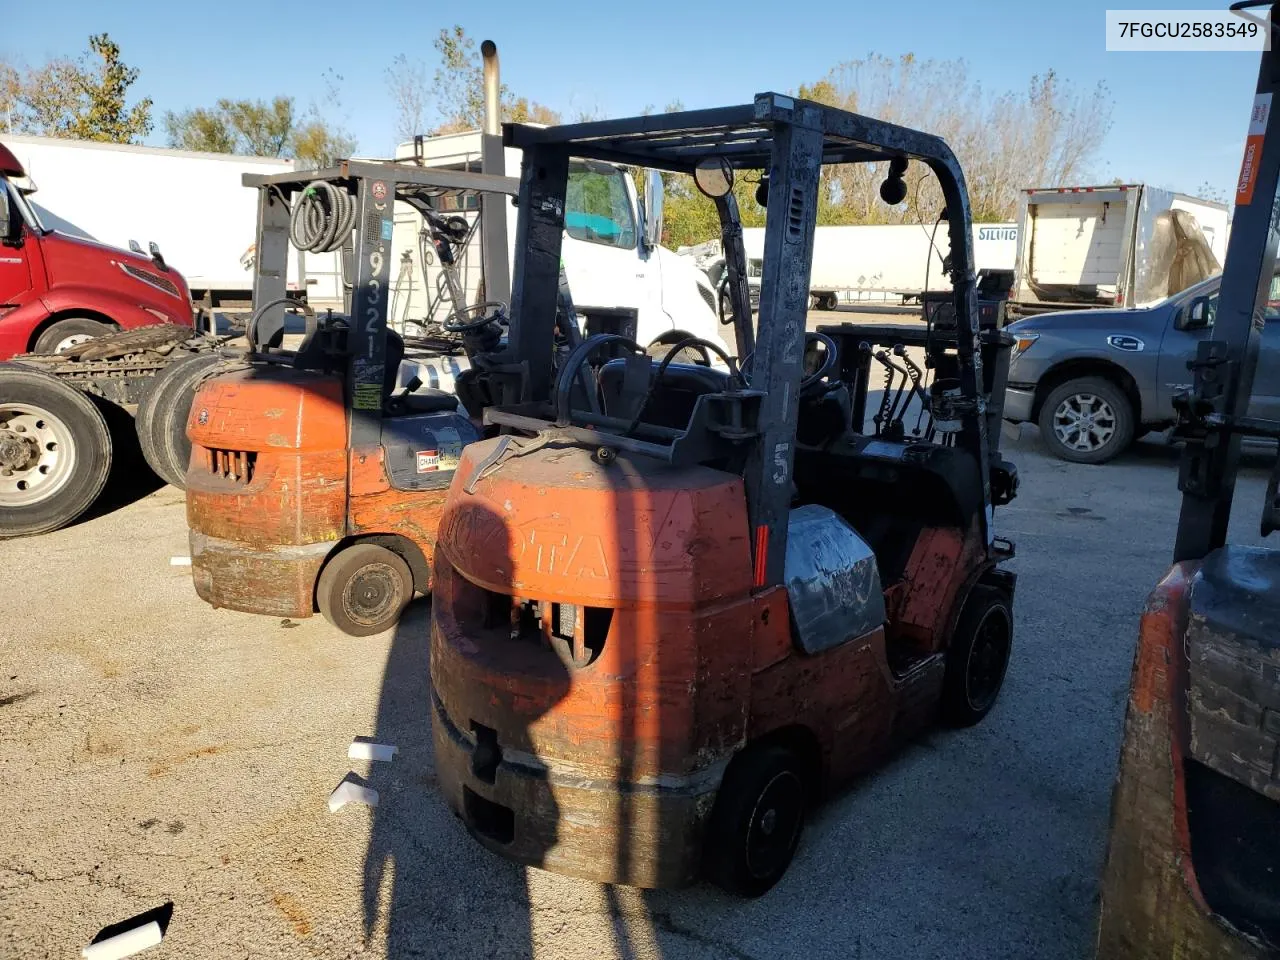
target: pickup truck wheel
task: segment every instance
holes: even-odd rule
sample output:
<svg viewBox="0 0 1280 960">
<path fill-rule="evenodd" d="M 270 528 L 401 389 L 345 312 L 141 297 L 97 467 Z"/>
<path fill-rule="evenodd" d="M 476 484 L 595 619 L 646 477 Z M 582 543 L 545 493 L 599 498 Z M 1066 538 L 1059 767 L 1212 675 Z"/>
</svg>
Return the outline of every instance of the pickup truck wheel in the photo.
<svg viewBox="0 0 1280 960">
<path fill-rule="evenodd" d="M 102 413 L 88 397 L 54 377 L 14 365 L 0 365 L 0 537 L 15 537 L 50 532 L 74 521 L 98 498 L 107 482 L 112 462 L 112 438 Z"/>
<path fill-rule="evenodd" d="M 1045 398 L 1039 416 L 1039 425 L 1042 437 L 1050 452 L 1062 459 L 1077 463 L 1100 464 L 1109 461 L 1128 448 L 1133 439 L 1135 426 L 1132 405 L 1121 389 L 1108 380 L 1098 377 L 1083 377 L 1066 382 L 1053 389 Z"/>
<path fill-rule="evenodd" d="M 111 332 L 114 328 L 106 324 L 86 318 L 73 317 L 55 322 L 41 333 L 33 345 L 33 353 L 49 355 L 62 353 L 73 347 Z"/>
</svg>

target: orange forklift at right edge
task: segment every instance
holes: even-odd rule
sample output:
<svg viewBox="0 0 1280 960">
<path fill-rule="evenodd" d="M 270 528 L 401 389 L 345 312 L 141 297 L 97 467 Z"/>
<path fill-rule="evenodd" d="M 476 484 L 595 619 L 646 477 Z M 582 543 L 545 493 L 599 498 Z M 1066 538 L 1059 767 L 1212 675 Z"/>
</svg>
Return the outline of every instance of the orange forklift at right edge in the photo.
<svg viewBox="0 0 1280 960">
<path fill-rule="evenodd" d="M 1280 957 L 1280 551 L 1227 542 L 1242 436 L 1280 440 L 1280 422 L 1248 415 L 1280 239 L 1280 137 L 1274 96 L 1280 89 L 1280 53 L 1273 33 L 1271 48 L 1263 52 L 1216 313 L 1190 367 L 1193 388 L 1178 397 L 1175 437 L 1186 441 L 1178 481 L 1183 495 L 1172 566 L 1148 598 L 1139 633 L 1112 806 L 1108 851 L 1102 883 L 1097 955 L 1100 960 L 1263 960 Z M 1260 528 L 1264 537 L 1280 528 L 1280 459 L 1276 460 L 1263 505 Z M 1266 28 L 1280 24 L 1280 4 L 1274 4 Z M 1233 5 L 1233 10 L 1265 5 L 1247 2 Z"/>
<path fill-rule="evenodd" d="M 938 137 L 778 94 L 763 94 L 746 106 L 547 128 L 508 125 L 506 143 L 524 149 L 512 319 L 506 349 L 480 359 L 481 416 L 492 436 L 464 449 L 442 516 L 433 583 L 431 674 L 436 768 L 444 796 L 479 842 L 510 859 L 600 881 L 660 888 L 688 883 L 700 873 L 742 896 L 761 895 L 782 878 L 797 848 L 807 809 L 827 788 L 875 766 L 892 748 L 941 719 L 959 727 L 979 722 L 997 701 L 1012 647 L 1015 575 L 1001 567 L 1014 546 L 994 533 L 994 509 L 1016 495 L 1017 473 L 999 454 L 1001 400 L 1011 338 L 999 331 L 1002 303 L 980 299 L 974 277 L 968 200 L 958 162 Z M 599 335 L 558 356 L 552 349 L 568 158 L 602 158 L 690 174 L 720 214 L 737 351 L 690 339 L 657 360 L 624 336 Z M 880 193 L 888 204 L 902 203 L 909 162 L 926 165 L 941 183 L 949 225 L 953 300 L 930 305 L 926 325 L 840 325 L 804 332 L 820 167 L 871 162 L 887 173 Z M 753 323 L 733 180 L 738 170 L 761 171 L 767 222 L 759 317 Z M 872 373 L 886 377 L 873 417 L 867 411 Z M 719 359 L 703 365 L 676 361 L 691 346 Z"/>
</svg>

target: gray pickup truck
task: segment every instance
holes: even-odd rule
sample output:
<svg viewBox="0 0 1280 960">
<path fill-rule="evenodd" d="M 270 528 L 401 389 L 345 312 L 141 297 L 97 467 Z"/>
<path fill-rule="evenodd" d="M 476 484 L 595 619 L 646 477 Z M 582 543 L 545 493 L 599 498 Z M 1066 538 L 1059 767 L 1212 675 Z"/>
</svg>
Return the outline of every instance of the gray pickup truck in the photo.
<svg viewBox="0 0 1280 960">
<path fill-rule="evenodd" d="M 1221 277 L 1217 275 L 1153 305 L 1136 309 L 1101 309 L 1041 314 L 1018 321 L 1005 328 L 1015 338 L 1003 416 L 1011 422 L 1036 422 L 1049 452 L 1063 459 L 1081 463 L 1103 463 L 1122 453 L 1138 436 L 1169 425 L 1175 420 L 1173 397 L 1192 385 L 1187 363 L 1195 357 L 1199 341 L 1211 337 Z M 1268 297 L 1266 321 L 1250 410 L 1253 416 L 1280 418 L 1280 323 L 1270 322 L 1280 316 L 1280 278 L 1277 274 Z"/>
</svg>

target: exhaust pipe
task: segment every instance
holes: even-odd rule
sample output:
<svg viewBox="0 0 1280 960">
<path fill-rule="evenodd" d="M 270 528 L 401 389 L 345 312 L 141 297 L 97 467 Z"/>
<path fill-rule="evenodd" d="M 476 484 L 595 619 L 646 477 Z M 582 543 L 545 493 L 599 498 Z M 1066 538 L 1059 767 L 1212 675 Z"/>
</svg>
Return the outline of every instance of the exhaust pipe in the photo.
<svg viewBox="0 0 1280 960">
<path fill-rule="evenodd" d="M 511 276 L 508 255 L 507 208 L 498 194 L 483 194 L 481 201 L 481 246 L 482 272 L 485 291 L 483 300 L 509 303 L 511 299 Z M 507 175 L 505 152 L 502 140 L 501 91 L 499 61 L 496 43 L 485 39 L 481 44 L 483 64 L 484 111 L 481 162 L 481 171 L 486 174 Z"/>
<path fill-rule="evenodd" d="M 483 61 L 484 107 L 484 134 L 497 135 L 501 134 L 500 93 L 500 76 L 499 59 L 496 44 L 490 40 L 484 40 L 481 45 L 481 52 Z"/>
</svg>

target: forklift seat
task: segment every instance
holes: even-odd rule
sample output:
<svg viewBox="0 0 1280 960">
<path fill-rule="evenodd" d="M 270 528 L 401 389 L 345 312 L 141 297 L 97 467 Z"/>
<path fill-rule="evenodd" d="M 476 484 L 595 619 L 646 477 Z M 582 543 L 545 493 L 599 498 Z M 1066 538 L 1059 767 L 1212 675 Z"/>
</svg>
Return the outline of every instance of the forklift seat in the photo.
<svg viewBox="0 0 1280 960">
<path fill-rule="evenodd" d="M 646 402 L 640 419 L 646 423 L 678 429 L 688 426 L 697 399 L 706 394 L 722 392 L 728 388 L 729 374 L 725 370 L 696 364 L 670 363 L 663 373 L 659 391 L 644 402 L 660 364 L 660 360 L 651 360 L 646 376 L 642 376 L 640 384 L 627 384 L 628 358 L 619 358 L 606 362 L 599 371 L 599 385 L 605 412 L 612 416 L 629 418 L 635 416 L 637 404 Z"/>
<path fill-rule="evenodd" d="M 409 394 L 394 395 L 405 350 L 403 338 L 396 331 L 388 330 L 386 334 L 386 352 L 383 391 L 382 395 L 385 416 L 396 416 L 456 411 L 459 399 L 449 392 L 431 388 L 421 388 Z"/>
</svg>

